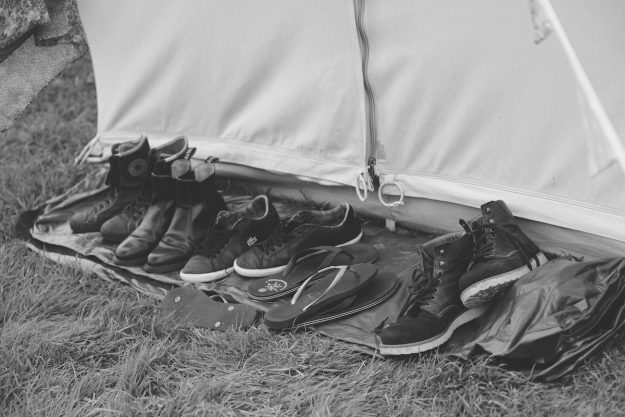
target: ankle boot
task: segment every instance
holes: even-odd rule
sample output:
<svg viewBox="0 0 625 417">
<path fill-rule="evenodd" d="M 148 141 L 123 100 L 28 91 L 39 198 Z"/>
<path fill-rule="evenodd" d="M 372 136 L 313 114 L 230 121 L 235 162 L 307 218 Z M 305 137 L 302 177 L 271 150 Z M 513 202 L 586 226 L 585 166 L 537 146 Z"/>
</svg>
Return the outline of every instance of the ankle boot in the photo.
<svg viewBox="0 0 625 417">
<path fill-rule="evenodd" d="M 142 190 L 138 198 L 129 203 L 120 213 L 103 223 L 100 229 L 104 240 L 111 243 L 120 243 L 134 231 L 140 224 L 146 213 L 151 202 L 152 186 L 152 182 L 149 178 L 145 182 Z M 171 175 L 169 166 L 173 161 L 182 157 L 188 151 L 188 143 L 186 137 L 180 136 L 165 144 L 159 147 L 151 149 L 149 158 L 151 171 L 154 173 L 154 167 L 162 161 L 167 167 L 164 166 L 160 168 L 161 175 Z"/>
<path fill-rule="evenodd" d="M 119 265 L 130 266 L 137 266 L 144 265 L 150 252 L 156 247 L 168 228 L 176 207 L 176 183 L 172 175 L 172 165 L 178 176 L 188 167 L 188 161 L 175 161 L 171 163 L 161 159 L 156 164 L 151 176 L 151 185 L 152 193 L 149 206 L 139 226 L 116 248 L 114 262 Z"/>
<path fill-rule="evenodd" d="M 226 210 L 225 202 L 217 190 L 214 174 L 214 166 L 210 163 L 203 163 L 191 170 L 188 160 L 179 160 L 172 167 L 172 173 L 175 180 L 177 195 L 176 207 L 169 227 L 154 250 L 149 254 L 144 269 L 148 272 L 169 272 L 180 270 L 192 255 L 200 241 L 207 235 L 216 218 L 217 213 L 222 210 Z"/>
<path fill-rule="evenodd" d="M 521 231 L 507 205 L 502 200 L 488 202 L 481 206 L 482 216 L 470 224 L 462 220 L 460 222 L 468 233 L 472 235 L 474 240 L 474 249 L 471 261 L 465 274 L 460 279 L 461 300 L 465 306 L 472 307 L 490 302 L 502 291 L 536 267 L 547 262 L 547 258 L 531 240 Z"/>
<path fill-rule="evenodd" d="M 110 186 L 104 198 L 85 210 L 75 214 L 69 221 L 70 226 L 74 233 L 86 233 L 99 231 L 103 223 L 122 211 L 126 206 L 140 195 L 150 171 L 149 155 L 150 149 L 146 136 L 142 137 L 136 141 L 114 144 L 109 162 L 110 167 L 105 183 Z"/>
<path fill-rule="evenodd" d="M 484 309 L 467 310 L 460 301 L 458 283 L 460 277 L 465 271 L 471 259 L 473 244 L 471 236 L 464 233 L 452 233 L 432 240 L 421 246 L 422 262 L 413 272 L 411 289 L 412 295 L 396 322 L 385 327 L 378 332 L 381 340 L 380 352 L 385 355 L 399 355 L 423 352 L 440 346 L 450 338 L 456 328 L 484 314 Z"/>
</svg>

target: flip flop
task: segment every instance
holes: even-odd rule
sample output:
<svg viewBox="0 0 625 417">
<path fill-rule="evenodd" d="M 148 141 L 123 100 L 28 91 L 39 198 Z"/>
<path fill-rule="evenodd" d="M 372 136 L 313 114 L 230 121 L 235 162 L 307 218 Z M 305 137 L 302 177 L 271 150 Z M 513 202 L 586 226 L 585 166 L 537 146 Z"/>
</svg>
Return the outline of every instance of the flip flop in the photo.
<svg viewBox="0 0 625 417">
<path fill-rule="evenodd" d="M 241 304 L 228 303 L 226 299 L 217 294 L 210 296 L 201 291 L 191 287 L 179 287 L 169 292 L 161 304 L 157 316 L 157 323 L 162 329 L 185 328 L 193 327 L 221 331 L 229 329 L 238 329 L 243 330 L 249 328 L 255 323 L 258 313 L 253 307 Z"/>
<path fill-rule="evenodd" d="M 283 329 L 290 328 L 309 321 L 322 314 L 342 301 L 358 293 L 377 273 L 377 267 L 370 264 L 363 263 L 350 266 L 345 265 L 328 267 L 312 275 L 301 284 L 291 301 L 283 304 L 267 312 L 264 317 L 264 321 L 270 329 Z M 325 277 L 308 287 L 309 283 L 315 279 L 318 274 L 323 274 Z"/>
<path fill-rule="evenodd" d="M 251 299 L 262 301 L 273 300 L 290 294 L 297 291 L 298 287 L 312 275 L 321 270 L 330 266 L 351 265 L 374 262 L 377 257 L 377 252 L 374 247 L 364 244 L 355 244 L 342 247 L 326 246 L 320 246 L 302 250 L 292 257 L 284 271 L 273 276 L 267 277 L 252 283 L 248 288 L 248 294 Z M 318 274 L 312 282 L 322 279 L 327 274 Z"/>
<path fill-rule="evenodd" d="M 337 320 L 343 318 L 365 311 L 383 303 L 393 296 L 400 286 L 400 281 L 394 273 L 379 273 L 355 295 L 342 302 L 335 308 L 330 308 L 316 317 L 304 322 L 298 324 L 296 327 L 315 325 Z"/>
</svg>

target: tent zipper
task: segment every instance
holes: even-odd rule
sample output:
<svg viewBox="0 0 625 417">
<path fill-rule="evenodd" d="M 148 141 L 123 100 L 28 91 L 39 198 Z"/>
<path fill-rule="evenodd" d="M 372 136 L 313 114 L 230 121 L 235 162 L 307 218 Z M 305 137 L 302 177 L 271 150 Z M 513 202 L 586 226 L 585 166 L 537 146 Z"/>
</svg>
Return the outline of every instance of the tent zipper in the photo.
<svg viewBox="0 0 625 417">
<path fill-rule="evenodd" d="M 368 39 L 363 24 L 364 18 L 365 0 L 354 0 L 356 27 L 360 46 L 362 70 L 364 89 L 366 98 L 367 136 L 365 155 L 365 164 L 367 168 L 367 176 L 366 181 L 371 191 L 375 182 L 377 186 L 378 179 L 375 172 L 376 158 L 376 149 L 377 129 L 375 117 L 375 101 L 368 75 L 369 47 Z"/>
</svg>

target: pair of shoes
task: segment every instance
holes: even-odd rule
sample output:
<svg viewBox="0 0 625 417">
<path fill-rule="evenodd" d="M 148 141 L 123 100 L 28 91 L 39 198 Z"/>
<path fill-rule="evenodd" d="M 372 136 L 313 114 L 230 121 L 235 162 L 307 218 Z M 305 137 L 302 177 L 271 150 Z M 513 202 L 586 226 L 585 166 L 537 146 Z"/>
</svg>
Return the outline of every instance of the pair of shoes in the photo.
<svg viewBox="0 0 625 417">
<path fill-rule="evenodd" d="M 245 277 L 264 277 L 279 273 L 284 270 L 295 254 L 303 250 L 320 245 L 345 245 L 359 241 L 362 235 L 361 227 L 351 208 L 347 203 L 325 211 L 301 211 L 291 216 L 281 227 L 280 220 L 274 207 L 265 195 L 257 197 L 247 206 L 236 211 L 220 213 L 214 227 L 201 244 L 195 254 L 184 267 L 180 274 L 181 279 L 190 282 L 208 282 L 217 280 L 225 277 L 234 271 Z"/>
<path fill-rule="evenodd" d="M 280 220 L 275 208 L 266 195 L 258 195 L 249 204 L 231 211 L 222 211 L 217 214 L 216 220 L 210 232 L 199 245 L 195 253 L 180 271 L 180 278 L 185 281 L 197 283 L 202 282 L 211 282 L 224 278 L 233 272 L 235 259 L 259 243 L 267 239 L 280 224 Z"/>
<path fill-rule="evenodd" d="M 538 248 L 519 228 L 505 203 L 500 200 L 481 205 L 482 215 L 470 223 L 460 220 L 466 232 L 453 233 L 434 239 L 421 246 L 422 264 L 417 266 L 412 277 L 412 295 L 396 322 L 379 330 L 380 352 L 386 355 L 398 355 L 424 352 L 436 348 L 450 339 L 454 331 L 460 326 L 479 317 L 486 312 L 489 303 L 502 291 L 536 267 L 547 262 L 546 257 Z"/>
<path fill-rule="evenodd" d="M 130 266 L 144 265 L 145 271 L 162 273 L 180 270 L 191 256 L 200 242 L 208 233 L 215 220 L 217 213 L 226 209 L 225 202 L 217 190 L 214 174 L 215 170 L 213 164 L 209 162 L 200 163 L 193 169 L 188 159 L 178 159 L 170 163 L 157 164 L 152 175 L 152 193 L 149 206 L 145 215 L 139 226 L 116 248 L 114 262 L 119 265 Z"/>
<path fill-rule="evenodd" d="M 382 303 L 392 296 L 399 286 L 399 281 L 393 273 L 378 273 L 377 266 L 367 263 L 352 265 L 330 266 L 319 271 L 312 275 L 301 284 L 290 301 L 282 304 L 268 311 L 264 316 L 264 322 L 270 328 L 276 330 L 282 330 L 323 323 L 346 317 L 364 311 Z"/>
<path fill-rule="evenodd" d="M 294 255 L 303 250 L 318 246 L 343 246 L 358 243 L 362 236 L 361 226 L 349 204 L 344 203 L 328 210 L 317 211 L 307 210 L 296 213 L 288 219 L 264 241 L 237 257 L 234 263 L 234 269 L 240 276 L 256 278 L 264 277 L 281 273 L 286 267 Z"/>
<path fill-rule="evenodd" d="M 186 137 L 179 137 L 157 148 L 151 148 L 144 134 L 138 140 L 115 144 L 112 148 L 112 154 L 109 160 L 109 171 L 105 183 L 110 186 L 103 198 L 85 210 L 74 215 L 69 222 L 70 226 L 74 233 L 87 233 L 100 231 L 104 240 L 111 243 L 118 243 L 125 239 L 141 220 L 147 207 L 150 190 L 150 174 L 156 163 L 167 163 L 183 156 L 187 152 L 188 146 Z"/>
</svg>

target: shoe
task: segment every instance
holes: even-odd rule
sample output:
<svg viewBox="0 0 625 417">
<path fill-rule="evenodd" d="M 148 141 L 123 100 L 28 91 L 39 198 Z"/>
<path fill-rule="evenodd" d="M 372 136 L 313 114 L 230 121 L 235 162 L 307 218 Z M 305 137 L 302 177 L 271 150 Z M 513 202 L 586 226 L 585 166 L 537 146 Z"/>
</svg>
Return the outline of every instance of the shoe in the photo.
<svg viewBox="0 0 625 417">
<path fill-rule="evenodd" d="M 457 327 L 480 316 L 485 312 L 485 308 L 467 310 L 460 301 L 458 284 L 460 277 L 466 269 L 470 261 L 473 249 L 473 241 L 470 235 L 461 232 L 441 236 L 421 246 L 422 262 L 415 270 L 412 277 L 412 295 L 396 322 L 379 330 L 380 344 L 380 353 L 384 355 L 398 355 L 418 353 L 434 349 L 449 340 Z"/>
<path fill-rule="evenodd" d="M 349 204 L 342 204 L 332 209 L 324 211 L 300 211 L 292 216 L 265 241 L 249 250 L 237 258 L 234 263 L 234 269 L 240 275 L 247 277 L 262 277 L 277 274 L 283 271 L 292 257 L 302 250 L 318 246 L 343 246 L 358 243 L 362 236 L 361 226 Z"/>
<path fill-rule="evenodd" d="M 488 202 L 481 206 L 482 215 L 469 224 L 463 220 L 459 221 L 467 232 L 473 236 L 474 242 L 474 249 L 470 264 L 460 280 L 461 300 L 466 307 L 472 307 L 490 302 L 502 291 L 536 267 L 547 262 L 547 258 L 531 240 L 523 233 L 515 222 L 513 215 L 502 200 Z"/>
<path fill-rule="evenodd" d="M 138 197 L 123 208 L 121 212 L 102 224 L 100 231 L 105 242 L 112 243 L 120 243 L 134 231 L 140 224 L 150 204 L 152 190 L 150 178 L 147 178 L 141 191 Z M 151 149 L 149 159 L 150 173 L 159 161 L 170 165 L 174 160 L 182 158 L 188 150 L 188 143 L 186 137 L 180 136 L 165 144 L 159 147 Z M 161 167 L 161 171 L 166 169 Z"/>
<path fill-rule="evenodd" d="M 236 258 L 256 244 L 265 240 L 280 224 L 279 216 L 267 196 L 262 195 L 255 198 L 247 205 L 235 211 L 222 211 L 217 215 L 217 219 L 213 228 L 200 244 L 195 254 L 186 264 L 180 272 L 181 279 L 188 282 L 209 282 L 223 278 L 233 272 L 233 263 Z"/>
<path fill-rule="evenodd" d="M 125 207 L 140 195 L 150 171 L 149 166 L 149 158 L 150 148 L 146 136 L 142 136 L 139 140 L 115 144 L 112 149 L 112 154 L 109 160 L 110 167 L 105 183 L 110 186 L 104 199 L 71 217 L 69 223 L 73 233 L 80 233 L 99 232 L 102 224 L 122 211 Z"/>
<path fill-rule="evenodd" d="M 148 272 L 155 272 L 159 273 L 179 271 L 192 255 L 200 242 L 208 233 L 216 218 L 218 212 L 226 209 L 225 202 L 216 187 L 213 164 L 206 162 L 200 164 L 192 170 L 190 162 L 186 159 L 181 159 L 174 162 L 171 169 L 176 189 L 176 206 L 168 228 L 154 249 L 148 256 L 144 269 Z"/>
</svg>

